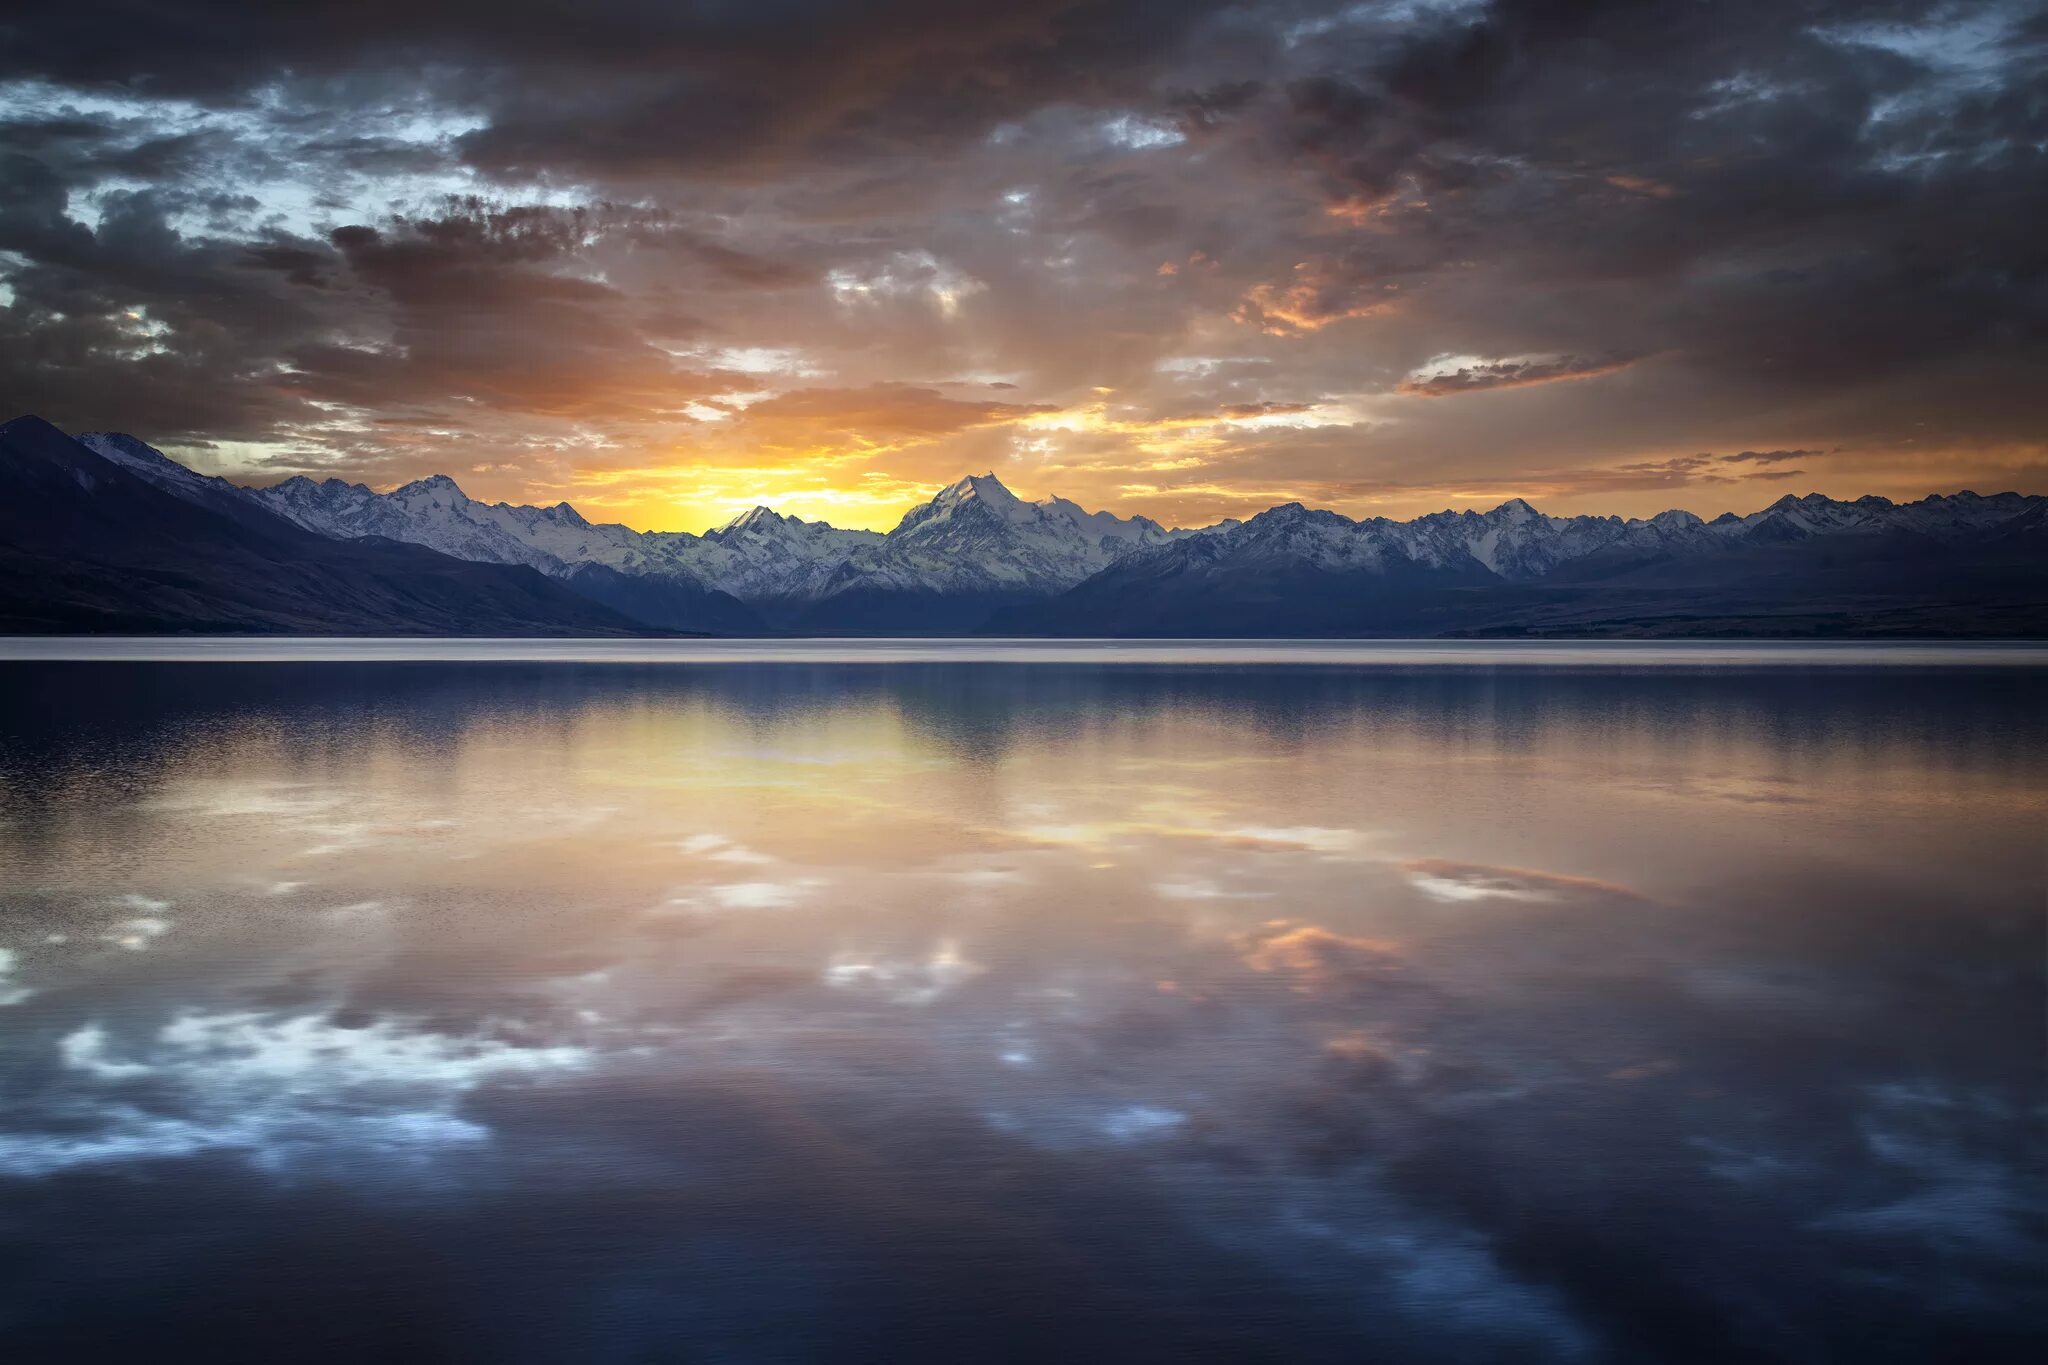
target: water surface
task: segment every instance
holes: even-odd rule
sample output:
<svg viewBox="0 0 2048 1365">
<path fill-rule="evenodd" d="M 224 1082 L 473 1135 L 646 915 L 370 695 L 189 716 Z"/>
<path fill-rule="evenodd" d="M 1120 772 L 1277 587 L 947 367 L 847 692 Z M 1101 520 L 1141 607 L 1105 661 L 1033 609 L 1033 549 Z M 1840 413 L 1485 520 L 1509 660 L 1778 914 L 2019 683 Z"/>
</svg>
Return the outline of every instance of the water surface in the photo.
<svg viewBox="0 0 2048 1365">
<path fill-rule="evenodd" d="M 2027 650 L 1377 645 L 700 644 L 87 642 L 94 661 L 11 661 L 0 666 L 0 1326 L 14 1359 L 631 1361 L 944 1360 L 1860 1361 L 2032 1359 L 2042 1347 L 2044 830 L 2048 828 L 2048 674 Z"/>
</svg>

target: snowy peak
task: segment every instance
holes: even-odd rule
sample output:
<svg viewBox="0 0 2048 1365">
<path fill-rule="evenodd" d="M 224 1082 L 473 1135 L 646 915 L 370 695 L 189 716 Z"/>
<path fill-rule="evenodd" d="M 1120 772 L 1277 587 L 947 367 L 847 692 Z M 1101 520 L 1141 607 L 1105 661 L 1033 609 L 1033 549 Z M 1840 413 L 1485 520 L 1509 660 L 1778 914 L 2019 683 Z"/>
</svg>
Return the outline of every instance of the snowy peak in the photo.
<svg viewBox="0 0 2048 1365">
<path fill-rule="evenodd" d="M 990 472 L 982 476 L 969 476 L 942 490 L 927 503 L 908 512 L 892 534 L 901 534 L 921 527 L 944 524 L 957 520 L 984 521 L 993 525 L 1026 525 L 1038 518 L 1038 509 L 1018 498 Z"/>
<path fill-rule="evenodd" d="M 1297 500 L 1277 505 L 1255 514 L 1244 522 L 1243 526 L 1248 529 L 1271 527 L 1296 523 L 1306 516 L 1308 509 Z"/>
<path fill-rule="evenodd" d="M 451 477 L 439 473 L 401 486 L 389 496 L 404 503 L 415 503 L 421 500 L 438 500 L 447 505 L 462 506 L 471 501 Z"/>
<path fill-rule="evenodd" d="M 1065 590 L 1124 556 L 1174 538 L 1147 517 L 1120 518 L 1109 512 L 1090 512 L 1065 498 L 1051 497 L 1035 503 L 1021 500 L 991 473 L 962 479 L 906 515 L 881 545 L 850 560 L 832 577 L 832 592 L 1045 594 Z"/>
<path fill-rule="evenodd" d="M 1544 518 L 1534 507 L 1522 498 L 1517 497 L 1506 501 L 1485 516 L 1487 520 L 1510 525 L 1521 525 Z"/>
<path fill-rule="evenodd" d="M 1018 514 L 1025 505 L 991 472 L 981 476 L 967 476 L 940 492 L 934 499 L 934 504 L 942 507 L 977 501 L 982 502 L 1006 518 Z"/>
<path fill-rule="evenodd" d="M 1275 506 L 1253 516 L 1242 523 L 1241 532 L 1252 534 L 1266 534 L 1307 525 L 1319 524 L 1325 527 L 1351 526 L 1356 524 L 1336 512 L 1310 508 L 1297 500 Z"/>
<path fill-rule="evenodd" d="M 787 518 L 765 506 L 757 505 L 748 511 L 738 515 L 718 529 L 719 534 L 753 531 L 771 531 L 779 527 L 786 521 L 801 521 L 793 517 Z"/>
<path fill-rule="evenodd" d="M 1672 531 L 1697 529 L 1707 524 L 1694 513 L 1681 509 L 1671 509 L 1659 513 L 1648 519 L 1648 525 L 1664 530 Z"/>
<path fill-rule="evenodd" d="M 798 602 L 813 599 L 832 575 L 854 554 L 884 542 L 881 532 L 846 530 L 757 506 L 698 537 L 680 533 L 649 533 L 650 548 L 686 568 L 698 578 L 750 604 Z"/>
</svg>

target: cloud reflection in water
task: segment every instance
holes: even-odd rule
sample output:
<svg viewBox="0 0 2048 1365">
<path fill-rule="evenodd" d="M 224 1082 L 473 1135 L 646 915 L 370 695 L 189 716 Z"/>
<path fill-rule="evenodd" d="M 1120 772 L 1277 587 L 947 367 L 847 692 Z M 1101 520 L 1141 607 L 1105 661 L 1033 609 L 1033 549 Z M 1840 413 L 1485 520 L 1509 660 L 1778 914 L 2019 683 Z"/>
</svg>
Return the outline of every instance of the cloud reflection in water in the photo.
<svg viewBox="0 0 2048 1365">
<path fill-rule="evenodd" d="M 2028 678 L 1712 677 L 1185 671 L 789 668 L 704 673 L 422 666 L 191 672 L 15 669 L 1 714 L 105 719 L 0 730 L 0 1001 L 0 1199 L 34 1242 L 66 1229 L 77 1254 L 0 1257 L 5 1320 L 33 1348 L 204 1339 L 155 1287 L 231 1304 L 237 1263 L 256 1255 L 335 1296 L 337 1266 L 368 1286 L 402 1353 L 459 1323 L 497 1359 L 626 1358 L 666 1349 L 717 1355 L 756 1330 L 767 1354 L 815 1358 L 830 1340 L 908 1360 L 1025 1350 L 1167 1358 L 1422 1359 L 1913 1359 L 1940 1342 L 1992 1361 L 2037 1344 L 2041 1200 L 2037 1137 L 2043 715 Z M 402 1227 L 425 1251 L 403 1286 L 349 1259 Z M 124 1321 L 94 1319 L 103 1292 L 136 1305 Z"/>
</svg>

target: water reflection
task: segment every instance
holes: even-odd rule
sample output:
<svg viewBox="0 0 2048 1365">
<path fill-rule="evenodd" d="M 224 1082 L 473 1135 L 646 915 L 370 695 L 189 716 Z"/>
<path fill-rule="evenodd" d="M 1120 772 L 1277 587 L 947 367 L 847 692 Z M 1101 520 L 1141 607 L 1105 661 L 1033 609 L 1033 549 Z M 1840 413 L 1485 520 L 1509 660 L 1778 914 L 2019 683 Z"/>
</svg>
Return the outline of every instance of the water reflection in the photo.
<svg viewBox="0 0 2048 1365">
<path fill-rule="evenodd" d="M 2044 689 L 2029 669 L 1602 670 L 740 665 L 704 670 L 513 664 L 11 664 L 0 675 L 0 1200 L 0 1326 L 34 1358 L 189 1356 L 531 1360 L 992 1358 L 1578 1360 L 2018 1358 L 2041 1344 Z"/>
</svg>

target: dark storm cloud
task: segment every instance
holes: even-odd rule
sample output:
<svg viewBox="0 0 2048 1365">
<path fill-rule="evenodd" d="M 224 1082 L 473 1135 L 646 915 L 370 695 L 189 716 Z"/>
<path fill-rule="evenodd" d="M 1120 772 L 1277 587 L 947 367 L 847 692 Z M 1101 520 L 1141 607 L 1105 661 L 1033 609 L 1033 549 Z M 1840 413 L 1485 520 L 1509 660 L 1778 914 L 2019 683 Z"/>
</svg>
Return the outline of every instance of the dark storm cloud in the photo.
<svg viewBox="0 0 2048 1365">
<path fill-rule="evenodd" d="M 768 393 L 784 450 L 873 438 L 841 418 L 851 393 L 1013 383 L 1015 404 L 982 420 L 923 422 L 916 458 L 866 470 L 888 483 L 1036 460 L 1070 493 L 1178 519 L 1254 509 L 1275 495 L 1488 488 L 1591 496 L 1715 481 L 1677 451 L 1755 450 L 1752 478 L 1784 477 L 1768 454 L 1827 449 L 1838 492 L 1911 492 L 2039 474 L 2047 332 L 2048 107 L 2037 88 L 2048 28 L 2034 0 L 1653 4 L 1029 0 L 994 12 L 930 0 L 732 4 L 164 3 L 45 5 L 0 19 L 0 269 L 15 299 L 0 324 L 0 406 L 185 443 L 267 441 L 279 467 L 308 463 L 390 477 L 453 465 L 458 441 L 481 442 L 543 482 L 589 464 L 641 468 L 702 451 L 732 467 L 751 457 L 724 397 Z M 1012 436 L 1005 424 L 1106 391 L 1136 420 L 1198 410 L 1276 425 L 1232 439 L 1162 447 L 1129 422 Z M 808 435 L 782 418 L 825 412 Z"/>
<path fill-rule="evenodd" d="M 573 413 L 589 407 L 624 422 L 673 412 L 697 394 L 749 388 L 748 377 L 689 368 L 649 339 L 695 329 L 652 298 L 628 299 L 613 287 L 557 268 L 591 240 L 623 230 L 606 210 L 497 209 L 477 202 L 451 203 L 436 215 L 335 228 L 322 240 L 275 233 L 246 242 L 184 235 L 168 222 L 177 197 L 141 192 L 112 197 L 92 231 L 64 215 L 62 187 L 37 163 L 17 160 L 15 209 L 0 219 L 0 249 L 16 250 L 30 263 L 13 274 L 17 325 L 5 342 L 22 389 L 42 405 L 80 412 L 91 410 L 168 440 L 259 436 L 277 426 L 320 421 L 318 404 L 385 412 L 472 405 L 482 413 Z M 719 257 L 712 273 L 733 268 Z"/>
<path fill-rule="evenodd" d="M 1638 352 L 1679 344 L 1687 361 L 1776 387 L 1856 382 L 1977 350 L 1985 363 L 2012 363 L 2041 343 L 2047 252 L 2027 226 L 2046 208 L 2041 170 L 2048 106 L 2027 91 L 2026 71 L 2040 52 L 2040 33 L 1997 28 L 1997 7 L 1784 5 L 1583 5 L 1502 0 L 1475 17 L 1418 34 L 1387 59 L 1296 81 L 1272 131 L 1314 178 L 1334 211 L 1401 224 L 1353 241 L 1330 274 L 1416 286 L 1459 274 L 1519 287 L 1528 303 L 1570 305 L 1577 315 L 1547 339 Z M 1533 340 L 1504 308 L 1491 329 L 1503 340 Z"/>
<path fill-rule="evenodd" d="M 591 53 L 609 78 L 592 89 L 574 78 L 489 92 L 493 122 L 461 140 L 465 154 L 494 173 L 567 170 L 573 174 L 637 178 L 700 172 L 751 179 L 813 167 L 821 160 L 889 158 L 979 139 L 1001 123 L 1071 99 L 1093 104 L 1147 97 L 1161 55 L 1220 5 L 1211 0 L 1028 0 L 991 9 L 924 0 L 899 0 L 876 5 L 771 4 L 749 21 L 722 6 L 713 22 L 695 24 L 629 59 L 622 79 L 614 52 Z"/>
<path fill-rule="evenodd" d="M 6 277 L 14 296 L 0 340 L 0 387 L 14 408 L 40 407 L 80 415 L 97 407 L 143 423 L 174 440 L 261 434 L 291 417 L 294 405 L 253 379 L 251 371 L 289 339 L 318 325 L 317 309 L 305 299 L 281 294 L 243 266 L 244 246 L 221 240 L 186 241 L 165 220 L 179 195 L 142 190 L 109 196 L 93 229 L 67 216 L 65 185 L 45 163 L 19 155 L 0 162 L 0 262 L 21 261 Z"/>
<path fill-rule="evenodd" d="M 475 162 L 498 170 L 659 176 L 712 167 L 756 177 L 796 154 L 869 155 L 919 141 L 975 139 L 996 123 L 1063 99 L 1144 93 L 1173 40 L 1224 6 L 1213 0 L 1025 0 L 992 11 L 935 0 L 834 3 L 830 0 L 766 0 L 763 4 L 572 4 L 549 0 L 510 6 L 469 0 L 400 4 L 274 6 L 173 0 L 165 5 L 117 3 L 56 10 L 4 25 L 12 58 L 0 75 L 223 102 L 247 101 L 282 77 L 299 82 L 314 101 L 355 99 L 432 75 L 455 103 L 490 112 L 490 122 L 460 140 Z"/>
</svg>

